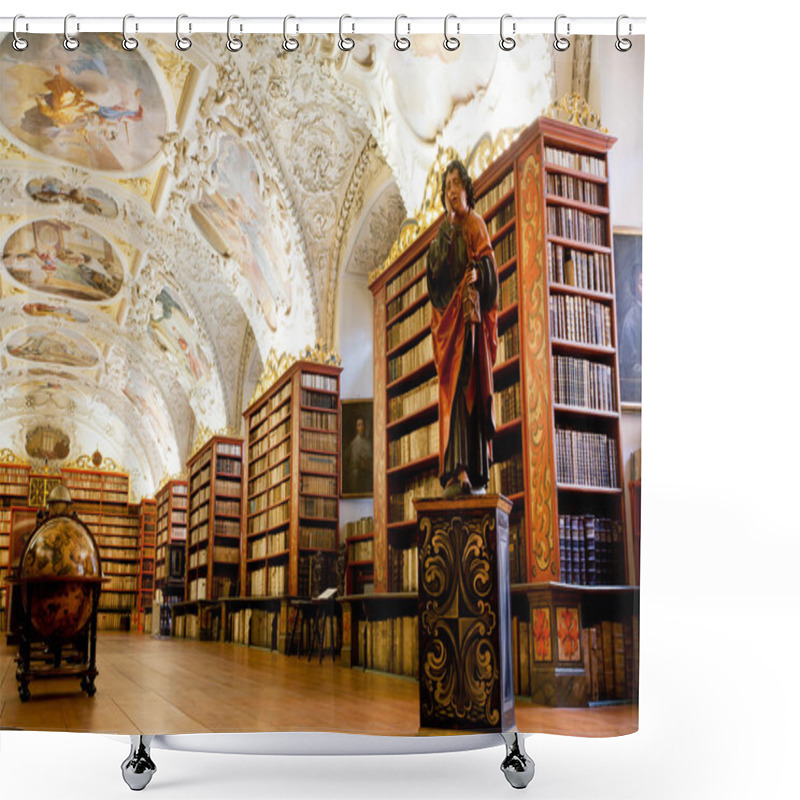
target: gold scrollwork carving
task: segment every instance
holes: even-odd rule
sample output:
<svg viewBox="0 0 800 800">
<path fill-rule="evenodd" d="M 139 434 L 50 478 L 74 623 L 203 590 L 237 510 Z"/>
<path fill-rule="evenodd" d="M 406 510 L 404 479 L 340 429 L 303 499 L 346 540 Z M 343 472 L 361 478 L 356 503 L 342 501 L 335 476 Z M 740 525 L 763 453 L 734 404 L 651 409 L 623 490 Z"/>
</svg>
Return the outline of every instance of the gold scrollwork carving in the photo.
<svg viewBox="0 0 800 800">
<path fill-rule="evenodd" d="M 532 576 L 550 569 L 555 562 L 553 558 L 554 546 L 552 503 L 552 474 L 548 455 L 551 436 L 549 416 L 549 360 L 546 343 L 545 321 L 547 312 L 546 301 L 542 214 L 540 202 L 541 188 L 540 149 L 538 143 L 536 149 L 523 162 L 520 184 L 521 206 L 521 228 L 523 293 L 526 299 L 525 347 L 527 351 L 527 363 L 532 371 L 531 379 L 526 382 L 526 393 L 529 437 L 527 444 L 529 462 L 537 466 L 530 470 L 529 495 L 532 500 L 530 519 L 533 559 L 531 567 Z"/>
<path fill-rule="evenodd" d="M 30 156 L 22 150 L 0 135 L 0 160 L 29 160 Z"/>
<path fill-rule="evenodd" d="M 214 431 L 201 423 L 198 428 L 193 446 L 191 451 L 190 458 L 194 457 L 214 436 L 226 437 L 236 437 L 236 432 L 229 426 L 215 430 Z"/>
<path fill-rule="evenodd" d="M 322 365 L 341 367 L 342 360 L 338 352 L 327 346 L 322 340 L 317 340 L 314 346 L 308 346 L 297 355 L 285 353 L 278 355 L 274 348 L 270 350 L 266 358 L 262 372 L 250 399 L 251 404 L 268 391 L 278 378 L 297 361 L 308 361 Z"/>
<path fill-rule="evenodd" d="M 579 93 L 565 94 L 561 99 L 552 103 L 543 114 L 549 118 L 558 119 L 583 128 L 607 134 L 607 128 L 603 127 L 599 116 L 591 108 L 583 97 Z"/>
<path fill-rule="evenodd" d="M 0 451 L 0 463 L 5 464 L 26 464 L 27 462 L 21 458 L 9 448 L 2 448 Z"/>
<path fill-rule="evenodd" d="M 100 461 L 93 455 L 82 454 L 64 465 L 64 467 L 68 468 L 114 472 L 127 474 L 127 471 L 119 465 L 110 457 L 103 457 Z"/>
<path fill-rule="evenodd" d="M 423 516 L 419 522 L 423 540 L 420 550 L 421 572 L 420 591 L 425 603 L 419 620 L 423 638 L 421 684 L 421 700 L 428 719 L 445 718 L 459 726 L 496 727 L 500 721 L 500 713 L 494 698 L 499 679 L 499 659 L 492 640 L 498 625 L 497 615 L 488 599 L 491 595 L 491 571 L 496 558 L 489 545 L 496 521 L 489 515 L 478 518 Z"/>
</svg>

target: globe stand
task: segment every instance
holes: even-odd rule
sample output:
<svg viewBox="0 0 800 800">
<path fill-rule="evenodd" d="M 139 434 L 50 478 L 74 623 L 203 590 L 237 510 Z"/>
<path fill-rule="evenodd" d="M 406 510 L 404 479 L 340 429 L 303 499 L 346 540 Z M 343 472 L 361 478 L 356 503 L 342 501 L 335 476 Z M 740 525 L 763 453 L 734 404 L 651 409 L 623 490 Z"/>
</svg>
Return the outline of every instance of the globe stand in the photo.
<svg viewBox="0 0 800 800">
<path fill-rule="evenodd" d="M 19 649 L 17 659 L 16 677 L 20 701 L 27 702 L 31 696 L 29 685 L 35 679 L 71 677 L 80 678 L 80 687 L 90 698 L 96 694 L 95 679 L 99 673 L 96 666 L 97 612 L 101 587 L 97 583 L 93 588 L 92 613 L 88 624 L 83 632 L 66 642 L 62 641 L 49 643 L 40 638 L 33 628 L 27 614 L 23 618 L 22 626 L 19 632 Z M 65 653 L 65 645 L 71 645 L 72 649 Z M 24 591 L 31 592 L 31 586 L 27 585 Z"/>
</svg>

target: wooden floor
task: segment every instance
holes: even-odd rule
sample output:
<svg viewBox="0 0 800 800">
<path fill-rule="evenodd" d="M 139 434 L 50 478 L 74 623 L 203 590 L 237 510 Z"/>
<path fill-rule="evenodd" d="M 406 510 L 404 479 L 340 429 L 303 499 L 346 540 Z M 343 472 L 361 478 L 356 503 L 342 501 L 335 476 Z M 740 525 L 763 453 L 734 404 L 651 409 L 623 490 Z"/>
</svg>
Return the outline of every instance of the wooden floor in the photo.
<svg viewBox="0 0 800 800">
<path fill-rule="evenodd" d="M 34 680 L 30 686 L 32 697 L 27 703 L 20 702 L 15 677 L 15 648 L 0 644 L 0 728 L 130 734 L 281 731 L 295 730 L 400 735 L 419 734 L 418 683 L 406 678 L 342 667 L 327 658 L 321 663 L 239 645 L 162 639 L 132 634 L 105 633 L 99 636 L 97 694 L 91 699 L 80 691 L 78 679 Z M 638 707 L 629 705 L 584 709 L 551 709 L 517 699 L 515 720 L 519 731 L 591 736 L 630 734 L 638 728 Z"/>
</svg>

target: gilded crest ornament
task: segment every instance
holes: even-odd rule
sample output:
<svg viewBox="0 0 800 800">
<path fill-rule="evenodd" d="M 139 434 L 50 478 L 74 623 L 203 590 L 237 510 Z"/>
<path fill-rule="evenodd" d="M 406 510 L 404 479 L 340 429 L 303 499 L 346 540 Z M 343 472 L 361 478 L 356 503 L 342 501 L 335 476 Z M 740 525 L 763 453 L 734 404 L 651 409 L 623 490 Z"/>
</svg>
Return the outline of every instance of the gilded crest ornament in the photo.
<svg viewBox="0 0 800 800">
<path fill-rule="evenodd" d="M 91 470 L 96 470 L 128 474 L 128 471 L 115 462 L 112 458 L 102 456 L 98 449 L 91 455 L 83 454 L 64 465 L 67 468 Z M 98 454 L 101 457 L 97 459 Z"/>
<path fill-rule="evenodd" d="M 322 365 L 333 366 L 341 366 L 341 357 L 336 351 L 326 345 L 323 341 L 318 339 L 313 347 L 309 345 L 296 356 L 288 353 L 277 354 L 274 348 L 270 350 L 265 360 L 263 371 L 250 399 L 250 405 L 264 394 L 286 370 L 298 361 L 308 361 Z"/>
<path fill-rule="evenodd" d="M 547 117 L 560 120 L 578 126 L 602 133 L 608 133 L 607 128 L 603 127 L 599 116 L 591 108 L 583 97 L 576 92 L 569 95 L 565 95 L 558 101 L 552 103 L 543 114 Z"/>
<path fill-rule="evenodd" d="M 0 451 L 0 463 L 5 464 L 24 464 L 27 462 L 8 448 L 2 448 Z"/>
</svg>

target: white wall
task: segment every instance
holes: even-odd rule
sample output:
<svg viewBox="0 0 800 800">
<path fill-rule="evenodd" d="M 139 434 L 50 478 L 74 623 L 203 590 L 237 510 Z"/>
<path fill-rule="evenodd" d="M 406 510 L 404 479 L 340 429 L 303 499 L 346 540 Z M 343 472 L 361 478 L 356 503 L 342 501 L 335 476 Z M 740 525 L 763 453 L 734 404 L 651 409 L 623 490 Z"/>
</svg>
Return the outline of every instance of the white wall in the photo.
<svg viewBox="0 0 800 800">
<path fill-rule="evenodd" d="M 373 307 L 372 294 L 368 287 L 366 277 L 353 276 L 346 273 L 341 276 L 338 316 L 338 350 L 342 358 L 341 399 L 373 398 Z M 340 532 L 346 523 L 373 515 L 374 504 L 372 498 L 340 500 Z"/>
</svg>

